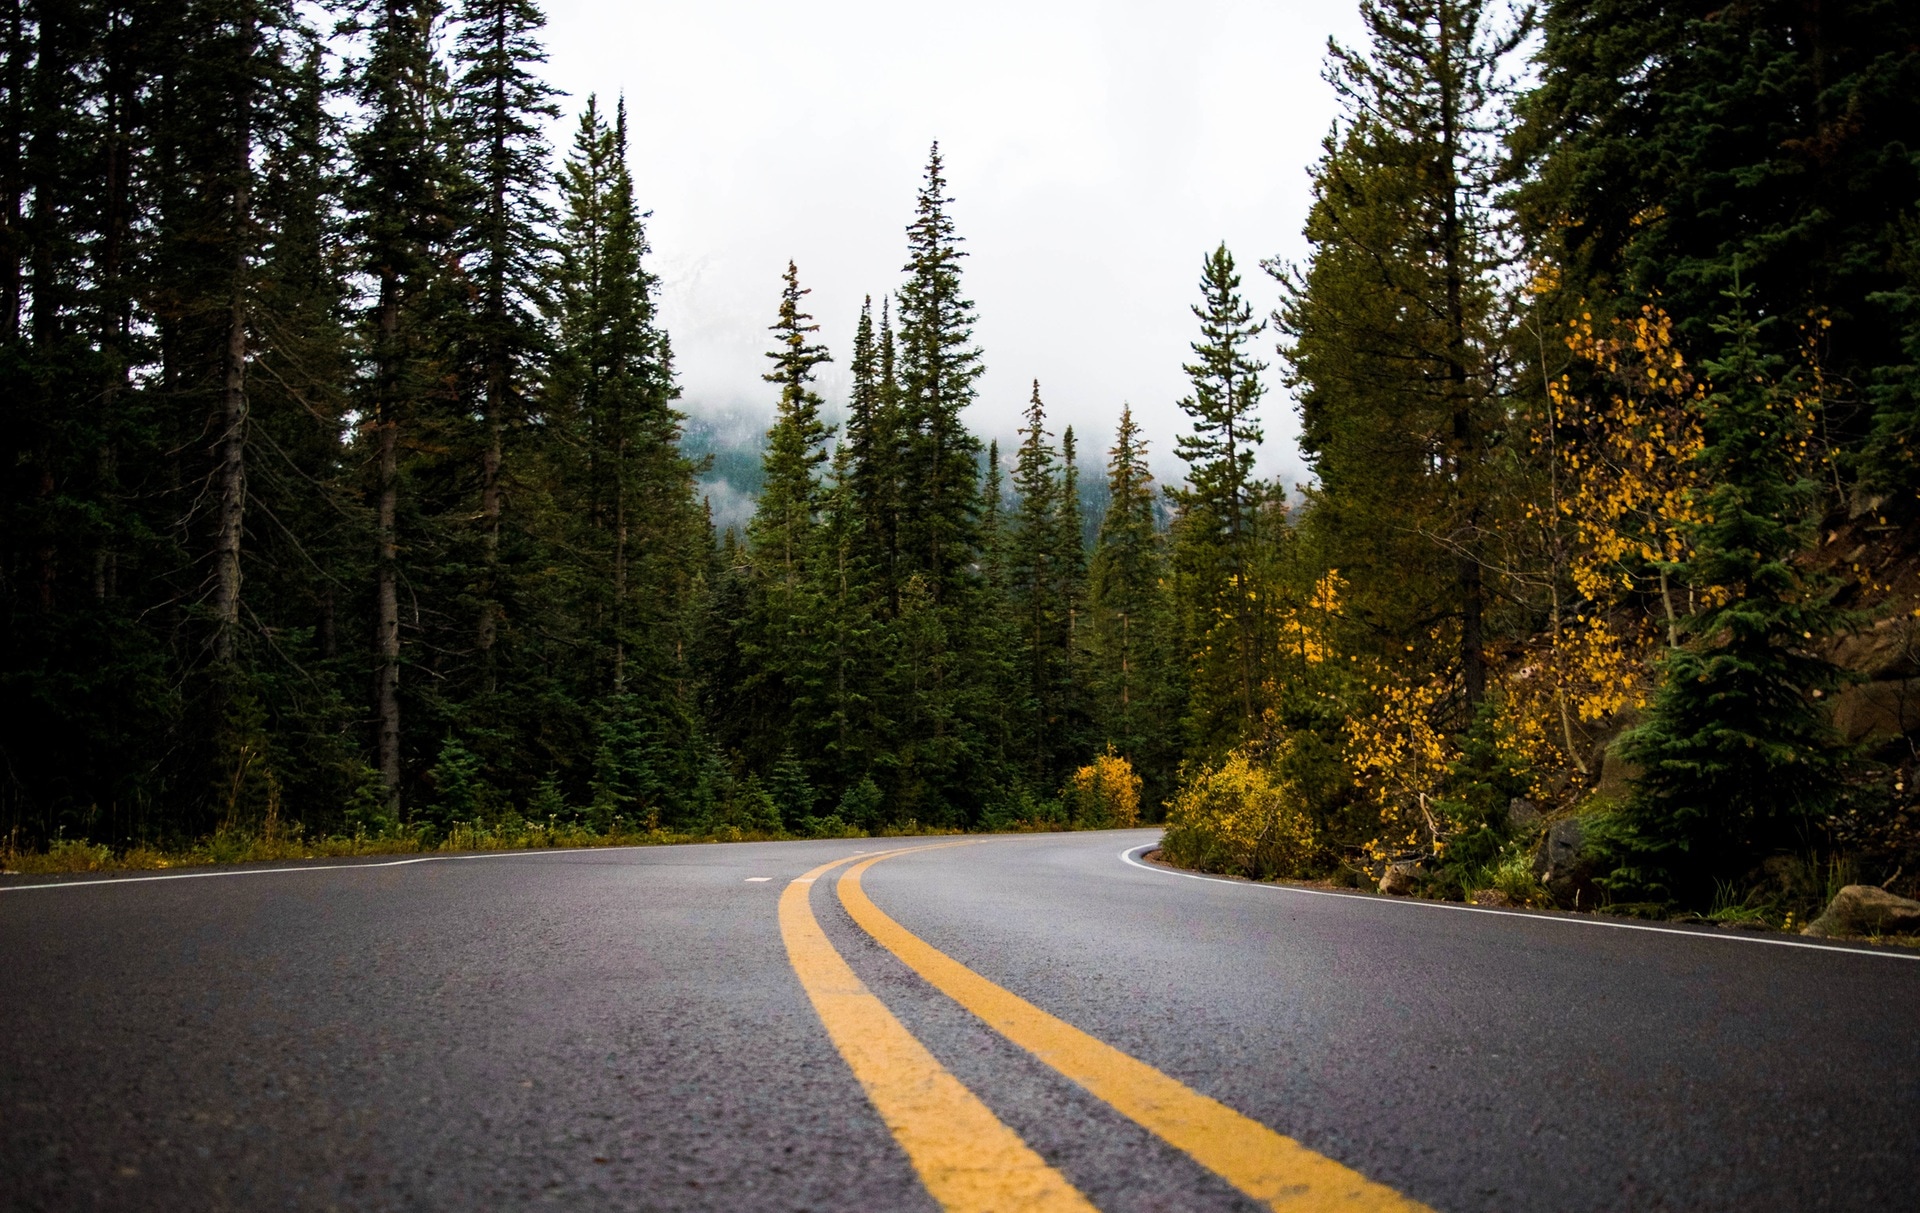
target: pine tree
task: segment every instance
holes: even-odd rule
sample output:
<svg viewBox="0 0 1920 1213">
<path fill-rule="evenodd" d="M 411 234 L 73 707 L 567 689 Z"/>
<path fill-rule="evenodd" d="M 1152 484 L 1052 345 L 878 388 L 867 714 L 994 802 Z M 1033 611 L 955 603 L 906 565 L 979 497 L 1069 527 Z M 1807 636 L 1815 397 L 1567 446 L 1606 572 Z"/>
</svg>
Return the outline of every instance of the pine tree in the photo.
<svg viewBox="0 0 1920 1213">
<path fill-rule="evenodd" d="M 981 535 L 981 566 L 983 582 L 990 593 L 1003 596 L 1007 592 L 1008 524 L 1004 494 L 1004 478 L 998 439 L 989 441 L 983 481 Z"/>
<path fill-rule="evenodd" d="M 1176 438 L 1176 453 L 1189 467 L 1186 486 L 1169 492 L 1181 511 L 1176 559 L 1183 577 L 1190 616 L 1188 646 L 1196 661 L 1211 668 L 1203 679 L 1232 688 L 1230 701 L 1196 701 L 1200 733 L 1217 736 L 1225 728 L 1244 738 L 1261 728 L 1261 690 L 1264 674 L 1257 587 L 1253 577 L 1261 501 L 1268 489 L 1253 474 L 1255 457 L 1264 434 L 1256 413 L 1265 389 L 1259 378 L 1266 365 L 1250 358 L 1243 348 L 1265 328 L 1239 293 L 1240 279 L 1224 242 L 1203 260 L 1202 303 L 1191 308 L 1201 323 L 1201 338 L 1191 346 L 1197 360 L 1184 368 L 1195 390 L 1179 404 L 1192 420 L 1193 433 Z"/>
<path fill-rule="evenodd" d="M 876 760 L 882 739 L 882 722 L 876 718 L 877 702 L 886 677 L 885 632 L 879 617 L 880 598 L 872 565 L 862 544 L 863 516 L 854 486 L 856 464 L 851 441 L 837 444 L 811 561 L 811 597 L 819 613 L 817 709 L 795 722 L 807 735 L 821 787 L 846 789 L 864 779 Z"/>
<path fill-rule="evenodd" d="M 1370 41 L 1363 50 L 1334 46 L 1330 70 L 1344 113 L 1315 172 L 1315 200 L 1306 231 L 1316 250 L 1304 277 L 1272 265 L 1286 292 L 1281 314 L 1292 372 L 1302 394 L 1303 442 L 1319 481 L 1311 517 L 1320 544 L 1350 584 L 1349 609 L 1378 635 L 1426 648 L 1437 617 L 1449 617 L 1462 729 L 1486 693 L 1487 537 L 1497 527 L 1496 442 L 1501 431 L 1503 324 L 1496 298 L 1499 274 L 1510 261 L 1493 207 L 1508 82 L 1501 64 L 1530 31 L 1530 14 L 1504 29 L 1493 29 L 1480 3 L 1434 5 L 1426 0 L 1368 0 L 1361 8 Z M 1428 666 L 1446 658 L 1416 651 L 1414 662 Z"/>
<path fill-rule="evenodd" d="M 654 276 L 645 268 L 646 236 L 627 163 L 627 119 L 621 102 L 610 125 L 590 96 L 560 175 L 561 245 L 550 294 L 557 348 L 539 405 L 548 441 L 543 461 L 552 497 L 543 545 L 567 580 L 547 628 L 570 621 L 579 638 L 562 650 L 586 657 L 569 661 L 561 700 L 545 709 L 557 720 L 582 711 L 600 720 L 600 766 L 626 764 L 649 771 L 645 804 L 671 824 L 692 821 L 704 762 L 691 660 L 693 621 L 709 575 L 711 528 L 695 499 L 693 467 L 681 452 L 669 344 L 654 319 Z M 622 737 L 643 748 L 629 754 Z"/>
<path fill-rule="evenodd" d="M 990 650 L 987 613 L 979 608 L 980 443 L 961 421 L 982 370 L 980 351 L 973 344 L 974 305 L 961 293 L 960 240 L 950 216 L 943 161 L 934 146 L 908 234 L 907 282 L 898 290 L 899 323 L 897 359 L 893 332 L 883 312 L 879 356 L 883 404 L 894 420 L 887 551 L 881 566 L 888 599 L 889 647 L 895 656 L 883 714 L 890 722 L 889 752 L 896 761 L 881 783 L 893 812 L 925 821 L 964 823 L 1003 778 L 1001 750 L 994 738 L 1002 728 L 995 653 Z"/>
<path fill-rule="evenodd" d="M 371 542 L 345 460 L 352 358 L 347 335 L 339 197 L 340 169 L 334 123 L 325 110 L 331 95 L 318 36 L 299 24 L 278 24 L 266 49 L 257 183 L 251 192 L 260 251 L 253 279 L 245 392 L 249 433 L 245 492 L 254 505 L 246 530 L 245 573 L 246 662 L 252 691 L 259 696 L 271 764 L 254 766 L 255 814 L 294 813 L 312 833 L 341 828 L 344 809 L 362 793 L 367 769 L 355 723 L 363 718 L 364 654 L 356 644 L 342 644 L 341 617 L 355 588 L 365 583 Z"/>
<path fill-rule="evenodd" d="M 551 99 L 557 93 L 530 70 L 547 57 L 538 39 L 545 20 L 532 0 L 463 0 L 457 14 L 454 53 L 457 75 L 450 93 L 453 144 L 465 151 L 462 164 L 468 193 L 458 243 L 474 300 L 466 338 L 477 412 L 484 420 L 478 513 L 482 551 L 474 645 L 482 663 L 483 694 L 498 685 L 492 652 L 502 617 L 501 531 L 504 506 L 504 460 L 508 432 L 528 420 L 547 342 L 540 298 L 547 273 L 547 233 L 554 219 L 542 189 L 547 173 L 544 124 L 559 115 Z"/>
<path fill-rule="evenodd" d="M 402 498 L 402 431 L 433 424 L 447 403 L 437 395 L 444 381 L 441 342 L 450 301 L 441 270 L 454 239 L 449 170 L 437 118 L 445 96 L 444 72 L 433 47 L 443 10 L 437 0 L 383 0 L 358 11 L 353 29 L 368 41 L 365 56 L 354 66 L 353 97 L 366 116 L 350 141 L 354 176 L 348 195 L 358 267 L 374 284 L 364 317 L 367 372 L 362 380 L 361 441 L 371 447 L 371 497 L 375 516 L 374 613 L 374 751 L 392 815 L 400 812 L 404 761 L 401 713 L 402 639 L 400 610 Z"/>
<path fill-rule="evenodd" d="M 1746 310 L 1745 292 L 1735 292 L 1735 311 L 1717 327 L 1727 342 L 1721 359 L 1704 364 L 1715 388 L 1705 403 L 1703 466 L 1709 483 L 1687 580 L 1712 603 L 1687 622 L 1688 643 L 1666 654 L 1664 681 L 1646 722 L 1626 735 L 1622 753 L 1643 770 L 1628 801 L 1597 833 L 1596 848 L 1611 872 L 1603 882 L 1618 894 L 1705 908 L 1715 891 L 1714 881 L 1738 879 L 1760 856 L 1802 848 L 1838 793 L 1842 753 L 1815 693 L 1834 689 L 1840 673 L 1816 648 L 1848 620 L 1832 603 L 1832 587 L 1803 572 L 1795 559 L 1811 547 L 1817 532 L 1819 489 L 1803 450 L 1815 419 L 1798 383 L 1778 375 L 1778 360 L 1764 353 L 1759 326 Z"/>
<path fill-rule="evenodd" d="M 1045 407 L 1035 380 L 1011 480 L 1017 504 L 1006 544 L 1008 593 L 1018 636 L 1017 689 L 1021 721 L 1015 735 L 1031 780 L 1040 789 L 1051 788 L 1062 723 L 1062 688 L 1067 676 L 1066 649 L 1067 624 L 1059 524 L 1061 489 L 1057 456 L 1045 426 Z"/>
<path fill-rule="evenodd" d="M 1088 563 L 1079 478 L 1077 444 L 1072 426 L 1067 426 L 1061 435 L 1061 474 L 1054 521 L 1057 591 L 1063 623 L 1061 642 L 1059 723 L 1057 727 L 1056 774 L 1064 781 L 1080 757 L 1091 749 L 1091 711 L 1084 661 L 1087 638 L 1085 632 L 1088 589 Z"/>
<path fill-rule="evenodd" d="M 823 492 L 819 471 L 828 458 L 826 447 L 833 430 L 820 419 L 821 399 L 811 386 L 817 367 L 832 360 L 825 346 L 808 339 L 820 327 L 800 308 L 807 290 L 799 286 L 795 264 L 788 262 L 778 317 L 771 330 L 777 334 L 777 349 L 767 354 L 776 368 L 762 377 L 780 388 L 776 423 L 767 433 L 767 449 L 763 459 L 764 487 L 750 529 L 756 561 L 790 588 L 799 582 L 802 561 L 810 546 Z"/>
<path fill-rule="evenodd" d="M 762 378 L 780 388 L 777 413 L 762 460 L 763 487 L 747 532 L 753 591 L 746 616 L 738 621 L 739 642 L 753 667 L 734 694 L 753 703 L 754 731 L 737 737 L 736 748 L 758 769 L 767 770 L 777 754 L 788 753 L 810 730 L 833 681 L 832 658 L 824 647 L 833 628 L 826 616 L 816 562 L 832 558 L 821 546 L 818 528 L 828 489 L 820 477 L 833 429 L 820 419 L 821 399 L 812 386 L 817 367 L 831 359 L 825 347 L 809 338 L 819 328 L 801 307 L 807 291 L 799 285 L 796 266 L 789 262 L 775 324 L 776 348 L 767 355 L 775 367 Z"/>
<path fill-rule="evenodd" d="M 1123 410 L 1107 467 L 1108 502 L 1090 565 L 1085 680 L 1091 699 L 1097 738 L 1128 759 L 1158 789 L 1165 790 L 1171 772 L 1168 756 L 1178 754 L 1178 746 L 1167 746 L 1166 711 L 1169 695 L 1165 630 L 1168 623 L 1165 596 L 1166 558 L 1163 537 L 1157 533 L 1152 475 L 1147 462 L 1147 445 L 1128 405 Z"/>
<path fill-rule="evenodd" d="M 345 794 L 358 779 L 359 757 L 336 738 L 348 718 L 340 699 L 303 635 L 318 613 L 283 560 L 317 561 L 321 540 L 338 526 L 343 353 L 337 315 L 342 293 L 327 214 L 333 202 L 317 39 L 291 6 L 250 0 L 203 0 L 164 26 L 158 52 L 166 58 L 150 131 L 153 187 L 128 199 L 153 207 L 146 221 L 127 219 L 150 234 L 145 298 L 156 332 L 163 408 L 174 430 L 172 533 L 184 537 L 203 581 L 175 583 L 206 605 L 204 650 L 178 654 L 188 697 L 177 753 L 198 793 L 176 815 L 233 829 L 272 828 L 285 798 Z M 122 405 L 133 402 L 130 382 L 108 391 Z M 133 351 L 116 339 L 102 349 Z"/>
<path fill-rule="evenodd" d="M 927 589 L 936 606 L 959 594 L 977 542 L 979 442 L 960 421 L 984 369 L 979 349 L 973 345 L 974 306 L 961 292 L 959 259 L 964 255 L 950 215 L 943 161 L 936 142 L 931 151 L 913 222 L 908 226 L 908 281 L 899 289 L 899 380 L 902 483 L 913 487 L 900 506 L 902 555 L 927 579 Z"/>
<path fill-rule="evenodd" d="M 61 829 L 120 838 L 166 822 L 149 798 L 168 781 L 190 780 L 193 811 L 203 808 L 201 770 L 183 769 L 176 730 L 183 707 L 184 657 L 205 666 L 205 613 L 185 617 L 180 607 L 204 540 L 188 551 L 168 525 L 179 511 L 165 454 L 181 442 L 198 451 L 199 435 L 183 435 L 152 381 L 158 360 L 150 315 L 136 306 L 152 263 L 156 73 L 176 65 L 178 13 L 153 4 L 130 4 L 105 11 L 70 4 L 14 7 L 5 31 L 4 317 L 0 317 L 0 452 L 6 467 L 0 661 L 12 700 L 33 705 L 1 742 L 11 778 L 0 797 L 10 827 L 44 839 Z"/>
</svg>

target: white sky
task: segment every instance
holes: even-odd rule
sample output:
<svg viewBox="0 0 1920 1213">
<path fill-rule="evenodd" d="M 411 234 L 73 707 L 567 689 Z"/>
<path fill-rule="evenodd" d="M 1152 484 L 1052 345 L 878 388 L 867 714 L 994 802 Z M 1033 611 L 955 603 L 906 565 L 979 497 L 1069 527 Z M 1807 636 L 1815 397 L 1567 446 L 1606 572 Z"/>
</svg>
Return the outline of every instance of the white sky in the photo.
<svg viewBox="0 0 1920 1213">
<path fill-rule="evenodd" d="M 1359 40 L 1354 1 L 1101 3 L 1084 0 L 980 0 L 963 6 L 840 0 L 811 3 L 548 0 L 549 81 L 569 93 L 553 142 L 564 150 L 587 94 L 627 95 L 637 197 L 652 212 L 653 269 L 663 277 L 663 318 L 674 340 L 686 411 L 722 428 L 768 425 L 775 397 L 760 378 L 785 261 L 794 259 L 836 363 L 823 374 L 823 395 L 844 401 L 848 349 L 863 293 L 878 298 L 898 285 L 907 224 L 931 140 L 941 140 L 987 370 L 969 422 L 984 438 L 1010 436 L 1037 376 L 1056 428 L 1074 424 L 1086 459 L 1105 451 L 1124 399 L 1144 424 L 1162 476 L 1179 467 L 1172 457 L 1201 257 L 1223 237 L 1241 264 L 1246 294 L 1263 315 L 1278 296 L 1259 259 L 1302 256 L 1309 168 L 1335 111 L 1319 71 L 1328 35 Z M 1268 394 L 1263 474 L 1300 480 L 1292 405 L 1276 382 Z"/>
</svg>

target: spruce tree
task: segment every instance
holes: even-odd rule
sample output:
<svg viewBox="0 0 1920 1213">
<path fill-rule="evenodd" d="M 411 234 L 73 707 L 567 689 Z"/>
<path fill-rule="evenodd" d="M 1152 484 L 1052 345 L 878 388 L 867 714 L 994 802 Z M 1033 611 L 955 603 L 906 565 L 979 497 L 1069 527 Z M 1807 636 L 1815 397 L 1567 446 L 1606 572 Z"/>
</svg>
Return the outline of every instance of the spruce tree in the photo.
<svg viewBox="0 0 1920 1213">
<path fill-rule="evenodd" d="M 563 621 L 577 630 L 578 642 L 564 646 L 567 693 L 547 709 L 557 721 L 585 712 L 603 737 L 597 765 L 628 763 L 650 771 L 646 806 L 671 824 L 691 821 L 706 750 L 699 734 L 691 657 L 694 615 L 709 575 L 711 529 L 695 498 L 693 467 L 681 452 L 669 343 L 654 319 L 654 276 L 645 268 L 646 234 L 627 163 L 626 106 L 618 104 L 611 124 L 590 96 L 560 175 L 561 247 L 549 296 L 557 348 L 539 405 L 548 441 L 543 458 L 552 496 L 543 544 L 564 580 L 549 628 Z M 623 737 L 643 748 L 628 754 Z"/>
<path fill-rule="evenodd" d="M 907 282 L 899 289 L 898 382 L 901 441 L 901 483 L 911 487 L 900 506 L 901 548 L 906 559 L 923 575 L 935 605 L 957 596 L 974 556 L 978 518 L 978 441 L 966 428 L 960 416 L 975 397 L 976 382 L 984 370 L 979 349 L 973 345 L 974 304 L 962 295 L 960 261 L 964 255 L 949 210 L 944 165 L 937 142 L 932 149 L 908 234 Z"/>
<path fill-rule="evenodd" d="M 403 647 L 400 603 L 402 534 L 402 433 L 434 425 L 445 414 L 443 341 L 451 294 L 442 274 L 454 238 L 451 177 L 437 116 L 443 108 L 446 77 L 433 45 L 443 10 L 437 0 L 381 0 L 356 12 L 351 30 L 366 39 L 365 55 L 353 66 L 353 96 L 365 116 L 350 140 L 353 178 L 348 192 L 357 267 L 373 283 L 363 318 L 366 371 L 361 380 L 361 442 L 370 448 L 368 493 L 374 516 L 374 753 L 392 815 L 400 814 L 404 765 L 401 698 Z"/>
<path fill-rule="evenodd" d="M 754 667 L 736 694 L 753 703 L 754 732 L 739 739 L 739 749 L 761 770 L 810 730 L 804 723 L 815 718 L 832 675 L 830 655 L 821 648 L 830 630 L 815 574 L 814 561 L 829 557 L 819 546 L 818 524 L 828 488 L 820 477 L 832 431 L 820 418 L 821 399 L 812 386 L 818 366 L 831 360 L 826 347 L 810 339 L 819 328 L 801 307 L 808 291 L 799 285 L 796 265 L 788 263 L 775 324 L 776 348 L 766 355 L 775 365 L 763 378 L 779 388 L 775 424 L 769 429 L 762 459 L 763 487 L 747 532 L 753 589 L 747 617 L 739 621 L 740 642 Z"/>
<path fill-rule="evenodd" d="M 1779 360 L 1766 354 L 1743 293 L 1734 294 L 1735 311 L 1716 326 L 1727 342 L 1720 360 L 1704 363 L 1714 388 L 1704 405 L 1705 448 L 1698 457 L 1709 482 L 1686 579 L 1710 604 L 1686 623 L 1687 642 L 1666 654 L 1664 680 L 1646 721 L 1623 739 L 1623 755 L 1643 769 L 1627 802 L 1598 830 L 1597 850 L 1611 871 L 1602 882 L 1619 896 L 1705 908 L 1719 880 L 1735 880 L 1768 853 L 1803 850 L 1837 795 L 1842 753 L 1816 694 L 1834 689 L 1840 674 L 1817 647 L 1847 621 L 1832 602 L 1832 587 L 1802 571 L 1797 561 L 1817 535 L 1819 488 L 1803 446 L 1815 423 L 1801 384 L 1779 375 Z"/>
<path fill-rule="evenodd" d="M 1096 740 L 1112 746 L 1161 791 L 1171 773 L 1166 759 L 1179 748 L 1167 746 L 1168 669 L 1165 643 L 1168 611 L 1163 583 L 1166 576 L 1165 544 L 1156 527 L 1153 478 L 1147 460 L 1147 444 L 1127 405 L 1123 410 L 1107 466 L 1108 502 L 1090 564 L 1085 679 L 1092 702 Z"/>
<path fill-rule="evenodd" d="M 1201 337 L 1191 345 L 1197 360 L 1184 367 L 1194 391 L 1179 403 L 1192 422 L 1193 433 L 1176 438 L 1176 453 L 1188 466 L 1187 484 L 1169 492 L 1180 510 L 1176 558 L 1185 583 L 1189 617 L 1187 646 L 1206 674 L 1196 671 L 1197 683 L 1212 683 L 1222 699 L 1195 701 L 1199 733 L 1214 737 L 1253 735 L 1260 727 L 1264 656 L 1260 633 L 1259 587 L 1254 582 L 1260 506 L 1267 489 L 1254 475 L 1254 463 L 1264 432 L 1258 417 L 1265 364 L 1250 358 L 1244 347 L 1264 330 L 1239 292 L 1241 279 L 1224 242 L 1203 260 L 1202 302 L 1191 309 L 1201 325 Z"/>
<path fill-rule="evenodd" d="M 1058 597 L 1063 620 L 1061 644 L 1059 722 L 1057 726 L 1056 772 L 1064 781 L 1079 756 L 1090 748 L 1091 708 L 1085 674 L 1086 624 L 1088 563 L 1079 479 L 1077 443 L 1072 426 L 1067 426 L 1061 435 L 1061 476 L 1054 521 Z"/>
<path fill-rule="evenodd" d="M 821 776 L 819 785 L 828 790 L 849 788 L 868 775 L 882 740 L 876 709 L 886 670 L 885 634 L 879 615 L 880 600 L 873 566 L 862 543 L 863 517 L 854 485 L 856 465 L 851 441 L 836 446 L 811 560 L 812 599 L 821 618 L 816 639 L 818 671 L 817 709 L 795 722 L 808 736 L 808 749 Z"/>
<path fill-rule="evenodd" d="M 823 491 L 819 470 L 829 457 L 826 447 L 833 429 L 820 419 L 821 398 L 812 387 L 819 366 L 832 360 L 825 346 L 809 338 L 820 328 L 800 306 L 808 290 L 799 286 L 796 265 L 788 262 L 776 323 L 770 327 L 777 337 L 777 348 L 766 355 L 776 365 L 763 379 L 780 387 L 776 422 L 768 432 L 763 464 L 763 489 L 750 529 L 756 562 L 791 589 L 800 581 L 801 563 L 809 549 Z"/>
<path fill-rule="evenodd" d="M 547 274 L 547 234 L 554 218 L 545 199 L 548 151 L 543 134 L 545 124 L 559 115 L 551 99 L 556 93 L 531 70 L 547 58 L 539 39 L 545 20 L 532 0 L 463 0 L 456 16 L 455 77 L 451 89 L 452 142 L 462 155 L 465 197 L 458 246 L 473 298 L 465 339 L 473 406 L 485 425 L 480 455 L 478 519 L 481 554 L 474 595 L 478 603 L 473 645 L 482 663 L 480 692 L 491 693 L 498 681 L 492 652 L 503 615 L 501 555 L 508 433 L 528 421 L 547 343 L 541 296 Z"/>
<path fill-rule="evenodd" d="M 881 383 L 894 420 L 892 517 L 885 571 L 891 650 L 896 654 L 886 710 L 893 736 L 894 771 L 882 783 L 895 812 L 924 821 L 964 823 L 1002 779 L 1002 752 L 994 740 L 1002 715 L 986 616 L 975 600 L 979 592 L 980 443 L 961 421 L 983 368 L 973 338 L 974 307 L 961 290 L 960 240 L 950 215 L 943 161 L 934 146 L 908 231 L 907 282 L 898 290 L 898 344 L 883 312 L 880 340 Z"/>
<path fill-rule="evenodd" d="M 1007 590 L 1008 528 L 1004 490 L 1004 477 L 998 439 L 989 441 L 983 480 L 981 538 L 981 565 L 983 581 L 990 593 L 1004 596 Z"/>
<path fill-rule="evenodd" d="M 1017 685 L 1020 725 L 1015 734 L 1030 778 L 1039 789 L 1049 789 L 1052 782 L 1064 708 L 1062 690 L 1068 674 L 1066 645 L 1067 627 L 1059 520 L 1062 494 L 1057 456 L 1045 426 L 1045 407 L 1035 380 L 1011 480 L 1017 504 L 1006 544 L 1008 593 L 1018 636 Z"/>
<path fill-rule="evenodd" d="M 1480 2 L 1436 5 L 1425 0 L 1367 0 L 1360 9 L 1369 37 L 1365 48 L 1332 47 L 1329 71 L 1344 112 L 1315 173 L 1315 199 L 1306 231 L 1316 250 L 1304 276 L 1273 265 L 1286 293 L 1280 315 L 1293 377 L 1301 389 L 1304 446 L 1319 479 L 1312 524 L 1351 588 L 1348 608 L 1379 636 L 1425 649 L 1436 616 L 1448 615 L 1462 729 L 1487 691 L 1485 545 L 1498 524 L 1497 444 L 1502 428 L 1504 324 L 1495 291 L 1510 259 L 1493 206 L 1509 82 L 1503 63 L 1530 31 L 1530 12 L 1497 29 Z M 1419 651 L 1413 660 L 1422 665 L 1448 660 L 1449 653 Z"/>
</svg>

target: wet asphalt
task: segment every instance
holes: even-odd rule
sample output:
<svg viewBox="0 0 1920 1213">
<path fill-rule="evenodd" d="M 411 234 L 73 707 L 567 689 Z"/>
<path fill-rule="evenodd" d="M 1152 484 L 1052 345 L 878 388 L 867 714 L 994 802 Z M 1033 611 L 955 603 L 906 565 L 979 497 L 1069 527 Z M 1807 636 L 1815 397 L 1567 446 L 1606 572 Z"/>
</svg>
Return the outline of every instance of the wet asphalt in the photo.
<svg viewBox="0 0 1920 1213">
<path fill-rule="evenodd" d="M 822 862 L 907 839 L 604 850 L 0 892 L 0 1209 L 934 1209 L 827 1038 L 787 963 L 775 912 L 785 881 Z M 874 901 L 906 927 L 976 971 L 1166 1073 L 1439 1210 L 1920 1209 L 1920 959 L 1755 943 L 1713 930 L 1671 933 L 1184 877 L 1122 860 L 1155 835 L 1141 832 L 1003 837 L 887 860 L 864 877 Z M 931 990 L 847 920 L 826 880 L 812 888 L 813 911 L 856 971 L 943 1063 L 1104 1211 L 1251 1209 L 1245 1199 Z"/>
</svg>

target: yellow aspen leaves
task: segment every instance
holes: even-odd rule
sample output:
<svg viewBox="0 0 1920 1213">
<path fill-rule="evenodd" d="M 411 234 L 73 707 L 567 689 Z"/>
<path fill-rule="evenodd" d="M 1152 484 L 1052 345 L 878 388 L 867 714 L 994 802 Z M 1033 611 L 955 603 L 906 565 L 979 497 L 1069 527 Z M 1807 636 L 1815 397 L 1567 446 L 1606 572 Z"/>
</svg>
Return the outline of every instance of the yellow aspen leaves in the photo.
<svg viewBox="0 0 1920 1213">
<path fill-rule="evenodd" d="M 1142 779 L 1134 771 L 1128 759 L 1115 753 L 1110 744 L 1106 752 L 1096 756 L 1091 763 L 1076 770 L 1063 791 L 1073 822 L 1083 825 L 1130 828 L 1138 824 Z"/>
</svg>

